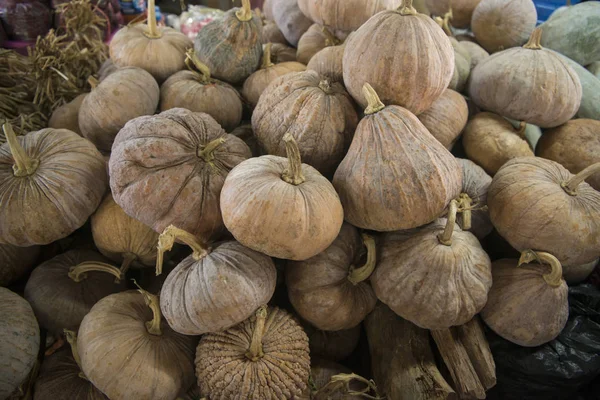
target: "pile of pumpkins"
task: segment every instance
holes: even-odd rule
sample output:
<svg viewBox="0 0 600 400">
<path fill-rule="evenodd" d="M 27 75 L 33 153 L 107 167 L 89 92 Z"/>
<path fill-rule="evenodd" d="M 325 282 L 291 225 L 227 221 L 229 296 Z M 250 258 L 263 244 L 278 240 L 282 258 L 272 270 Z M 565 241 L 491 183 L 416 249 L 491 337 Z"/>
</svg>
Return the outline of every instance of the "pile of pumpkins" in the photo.
<svg viewBox="0 0 600 400">
<path fill-rule="evenodd" d="M 532 0 L 429 0 L 415 5 L 411 0 L 267 0 L 262 10 L 251 10 L 249 0 L 243 3 L 203 28 L 194 41 L 170 28 L 156 26 L 151 0 L 148 23 L 123 27 L 110 43 L 110 59 L 90 82 L 92 90 L 55 111 L 48 128 L 17 137 L 8 123 L 2 127 L 7 141 L 0 149 L 0 347 L 0 400 L 25 389 L 22 383 L 34 372 L 33 399 L 173 400 L 177 398 L 238 399 L 311 399 L 320 388 L 309 378 L 316 359 L 328 352 L 338 361 L 353 351 L 334 346 L 337 336 L 355 332 L 380 301 L 405 320 L 425 329 L 438 330 L 467 323 L 479 314 L 491 331 L 520 346 L 537 346 L 556 338 L 568 319 L 567 284 L 585 280 L 600 257 L 600 68 L 600 3 L 592 1 L 559 9 L 540 27 Z M 94 246 L 74 247 L 39 264 L 45 246 L 81 232 L 90 228 Z M 483 246 L 494 231 L 511 246 L 510 257 L 492 261 Z M 46 347 L 41 331 L 58 342 L 38 366 L 38 351 Z M 161 276 L 132 285 L 140 269 Z M 23 297 L 6 288 L 27 278 Z M 329 344 L 319 346 L 314 332 L 331 333 Z M 292 307 L 281 306 L 275 292 L 283 288 Z M 335 366 L 329 376 L 345 371 Z"/>
</svg>

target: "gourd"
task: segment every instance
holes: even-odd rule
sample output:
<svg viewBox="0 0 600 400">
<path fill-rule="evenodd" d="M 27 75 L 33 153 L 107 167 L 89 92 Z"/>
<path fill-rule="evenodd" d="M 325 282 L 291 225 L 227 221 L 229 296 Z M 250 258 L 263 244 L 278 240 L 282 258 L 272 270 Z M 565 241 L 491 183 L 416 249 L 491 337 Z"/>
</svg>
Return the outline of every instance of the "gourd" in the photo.
<svg viewBox="0 0 600 400">
<path fill-rule="evenodd" d="M 219 204 L 219 195 L 226 176 L 233 167 L 251 156 L 250 149 L 242 140 L 226 133 L 212 117 L 204 113 L 197 113 L 179 108 L 175 108 L 154 116 L 148 116 L 134 119 L 123 128 L 115 140 L 109 164 L 112 194 L 116 203 L 130 216 L 151 227 L 159 233 L 172 224 L 204 240 L 218 237 L 224 230 Z"/>
<path fill-rule="evenodd" d="M 142 290 L 113 294 L 99 301 L 85 317 L 79 329 L 77 347 L 81 363 L 81 369 L 90 382 L 112 400 L 120 400 L 140 398 L 147 399 L 174 399 L 181 390 L 190 387 L 194 381 L 194 349 L 197 342 L 197 338 L 179 334 L 170 329 L 166 322 L 161 319 L 158 297 Z"/>
<path fill-rule="evenodd" d="M 531 35 L 536 25 L 537 19 L 537 12 L 534 4 L 532 0 L 481 0 L 472 13 L 471 28 L 478 43 L 487 51 L 491 53 L 523 45 Z"/>
<path fill-rule="evenodd" d="M 311 166 L 302 163 L 298 146 L 290 132 L 282 137 L 286 145 L 287 158 L 270 155 L 249 159 L 241 163 L 228 174 L 221 192 L 221 208 L 225 225 L 239 242 L 252 249 L 274 257 L 295 260 L 304 260 L 314 256 L 324 250 L 335 240 L 342 226 L 344 213 L 338 195 L 330 182 Z"/>
<path fill-rule="evenodd" d="M 482 112 L 477 114 L 468 122 L 464 131 L 462 140 L 463 146 L 468 157 L 484 169 L 488 174 L 493 176 L 508 160 L 517 157 L 535 156 L 525 137 L 525 130 L 526 126 L 523 122 L 518 129 L 514 128 L 507 120 L 495 114 L 486 112 Z"/>
<path fill-rule="evenodd" d="M 463 49 L 467 50 L 470 56 L 470 71 L 480 62 L 485 59 L 489 57 L 490 55 L 486 50 L 476 43 L 468 41 L 460 41 L 460 45 Z"/>
<path fill-rule="evenodd" d="M 87 92 L 78 96 L 70 102 L 65 104 L 54 111 L 48 122 L 48 127 L 56 129 L 67 129 L 76 133 L 82 136 L 79 126 L 78 118 L 79 110 L 83 101 L 87 95 Z"/>
<path fill-rule="evenodd" d="M 224 16 L 211 22 L 202 28 L 196 37 L 194 45 L 195 53 L 199 61 L 207 66 L 214 77 L 234 85 L 242 82 L 259 67 L 262 50 L 262 23 L 259 17 L 253 13 L 250 7 L 250 0 L 242 0 L 242 8 L 234 8 L 226 12 Z"/>
<path fill-rule="evenodd" d="M 8 286 L 25 275 L 35 264 L 40 252 L 40 246 L 22 247 L 16 246 L 9 244 L 0 244 L 0 287 L 4 287 Z"/>
<path fill-rule="evenodd" d="M 271 52 L 271 61 L 276 64 L 291 61 L 297 61 L 296 56 L 296 49 L 293 48 L 286 45 L 281 44 L 277 43 L 272 43 Z"/>
<path fill-rule="evenodd" d="M 468 194 L 474 208 L 471 212 L 471 220 L 470 222 L 471 228 L 467 229 L 463 224 L 462 228 L 466 230 L 470 230 L 480 241 L 488 235 L 493 230 L 493 226 L 490 220 L 489 213 L 487 209 L 487 195 L 492 179 L 482 168 L 470 160 L 458 158 L 458 162 L 461 164 L 463 173 L 463 187 L 462 192 Z"/>
<path fill-rule="evenodd" d="M 575 175 L 556 162 L 536 157 L 520 157 L 508 161 L 495 175 L 488 192 L 488 204 L 491 220 L 497 231 L 518 251 L 533 249 L 552 253 L 563 265 L 575 266 L 590 262 L 597 258 L 600 253 L 600 193 L 583 181 L 600 170 L 600 163 L 593 164 Z"/>
<path fill-rule="evenodd" d="M 184 68 L 185 52 L 192 47 L 192 41 L 184 34 L 170 27 L 157 27 L 155 11 L 155 0 L 148 0 L 148 24 L 129 25 L 117 31 L 111 41 L 109 48 L 111 61 L 118 67 L 138 67 L 150 73 L 158 83 L 164 82 L 168 77 Z"/>
<path fill-rule="evenodd" d="M 562 270 L 560 262 L 552 255 L 545 252 L 528 250 L 523 252 L 519 260 L 507 259 L 498 260 L 493 263 L 493 285 L 489 295 L 489 300 L 481 314 L 484 321 L 492 330 L 505 339 L 522 346 L 531 347 L 542 345 L 556 338 L 566 324 L 569 312 L 568 305 L 568 288 L 562 277 Z M 550 270 L 534 263 L 536 261 L 550 265 Z"/>
<path fill-rule="evenodd" d="M 536 155 L 559 163 L 570 171 L 571 173 L 576 174 L 592 164 L 600 162 L 600 121 L 589 119 L 574 119 L 558 127 L 545 131 L 540 139 L 536 148 Z M 600 173 L 589 177 L 586 181 L 595 189 L 600 191 Z"/>
<path fill-rule="evenodd" d="M 158 243 L 158 253 L 157 274 L 161 272 L 163 253 L 171 249 L 176 239 L 192 247 L 193 254 L 184 259 L 168 276 L 161 289 L 160 304 L 162 312 L 170 327 L 177 332 L 188 335 L 198 335 L 210 332 L 218 332 L 229 328 L 240 323 L 251 316 L 259 306 L 268 302 L 274 294 L 277 276 L 276 269 L 270 257 L 247 248 L 234 241 L 221 242 L 210 248 L 185 231 L 170 226 L 161 235 Z"/>
<path fill-rule="evenodd" d="M 273 7 L 272 0 L 264 0 L 262 7 L 262 11 L 264 15 L 267 20 L 274 20 L 273 13 Z"/>
<path fill-rule="evenodd" d="M 112 60 L 108 57 L 103 63 L 97 73 L 99 83 L 100 82 L 101 82 L 108 76 L 117 70 L 118 70 L 119 67 L 114 64 Z"/>
<path fill-rule="evenodd" d="M 7 399 L 27 377 L 36 362 L 40 344 L 40 334 L 38 324 L 29 303 L 24 299 L 8 289 L 0 287 L 0 377 L 0 399 Z"/>
<path fill-rule="evenodd" d="M 321 50 L 327 47 L 339 45 L 340 41 L 330 32 L 328 28 L 318 24 L 313 24 L 302 36 L 298 42 L 297 51 L 297 60 L 304 64 L 308 64 L 312 57 Z"/>
<path fill-rule="evenodd" d="M 261 19 L 262 23 L 262 40 L 263 44 L 270 43 L 278 43 L 286 45 L 288 43 L 283 34 L 275 22 L 271 19 L 266 19 L 259 9 L 255 9 L 255 11 Z"/>
<path fill-rule="evenodd" d="M 301 395 L 306 388 L 310 372 L 310 364 L 308 338 L 302 329 L 290 314 L 277 308 L 260 307 L 255 315 L 240 324 L 223 332 L 206 334 L 201 339 L 196 352 L 196 373 L 202 396 L 213 399 L 244 399 L 253 400 L 277 398 L 290 398 Z M 229 384 L 223 385 L 225 378 Z"/>
<path fill-rule="evenodd" d="M 317 23 L 333 29 L 348 32 L 356 30 L 374 15 L 381 11 L 395 8 L 399 6 L 400 0 L 304 0 L 298 0 L 298 5 L 304 14 L 313 21 Z"/>
<path fill-rule="evenodd" d="M 128 121 L 143 115 L 153 115 L 158 106 L 160 95 L 159 86 L 151 75 L 142 69 L 135 67 L 121 68 L 109 76 L 96 86 L 95 82 L 91 80 L 92 90 L 83 101 L 79 113 L 78 120 L 82 135 L 96 145 L 99 150 L 106 152 L 110 152 L 115 137 Z"/>
<path fill-rule="evenodd" d="M 242 116 L 242 102 L 238 91 L 227 83 L 211 78 L 211 71 L 196 58 L 195 53 L 191 50 L 186 53 L 186 64 L 189 70 L 176 72 L 162 84 L 160 91 L 160 110 L 164 111 L 174 108 L 184 108 L 194 112 L 201 112 L 209 114 L 227 131 L 231 130 L 239 126 Z"/>
<path fill-rule="evenodd" d="M 318 52 L 312 57 L 307 66 L 307 69 L 316 71 L 319 75 L 323 76 L 333 82 L 339 82 L 343 84 L 343 56 L 345 48 L 345 43 L 339 45 L 326 47 Z"/>
<path fill-rule="evenodd" d="M 586 69 L 593 74 L 596 78 L 600 78 L 600 61 L 596 61 L 586 66 Z"/>
<path fill-rule="evenodd" d="M 370 84 L 365 84 L 364 91 L 365 97 L 369 99 L 369 104 L 365 111 L 365 116 L 359 123 L 349 150 L 334 175 L 333 183 L 340 196 L 344 211 L 346 221 L 357 227 L 379 231 L 389 231 L 412 228 L 426 224 L 436 219 L 452 199 L 460 194 L 462 183 L 462 174 L 459 164 L 443 145 L 432 136 L 421 122 L 409 111 L 399 106 L 384 106 Z"/>
<path fill-rule="evenodd" d="M 600 79 L 599 79 L 583 67 L 574 61 L 558 53 L 554 52 L 560 58 L 569 65 L 576 74 L 580 80 L 582 88 L 582 96 L 581 103 L 576 115 L 579 118 L 586 118 L 600 120 Z"/>
<path fill-rule="evenodd" d="M 455 49 L 455 65 L 453 75 L 448 87 L 449 89 L 454 90 L 458 92 L 462 92 L 466 85 L 470 74 L 470 55 L 466 57 Z"/>
<path fill-rule="evenodd" d="M 417 116 L 421 122 L 434 137 L 450 151 L 467 124 L 468 116 L 468 106 L 464 97 L 454 90 L 446 89 L 438 99 L 434 101 L 429 109 Z"/>
<path fill-rule="evenodd" d="M 377 299 L 368 281 L 376 265 L 376 256 L 375 239 L 365 234 L 360 235 L 357 229 L 345 222 L 336 239 L 327 249 L 315 256 L 304 261 L 289 261 L 286 268 L 286 284 L 290 301 L 300 316 L 319 329 L 330 331 L 337 331 L 351 328 L 358 325 L 375 306 Z M 365 257 L 363 245 L 366 249 L 366 261 L 362 262 Z"/>
<path fill-rule="evenodd" d="M 351 355 L 358 345 L 361 333 L 361 326 L 360 324 L 352 328 L 338 331 L 326 331 L 317 329 L 308 323 L 304 323 L 303 327 L 309 339 L 310 355 L 320 357 L 334 361 L 339 361 L 345 359 Z"/>
<path fill-rule="evenodd" d="M 256 138 L 253 132 L 251 124 L 247 123 L 249 124 L 244 124 L 239 126 L 230 132 L 231 134 L 243 140 L 247 144 L 251 151 L 253 157 L 257 157 L 262 155 Z"/>
<path fill-rule="evenodd" d="M 297 142 L 303 161 L 315 168 L 325 176 L 331 176 L 344 156 L 349 146 L 358 122 L 358 117 L 351 98 L 340 83 L 333 83 L 313 71 L 306 71 L 286 75 L 274 80 L 262 94 L 252 116 L 252 126 L 261 148 L 268 154 L 282 156 L 286 155 L 286 146 L 282 139 L 285 134 L 289 132 Z"/>
<path fill-rule="evenodd" d="M 471 20 L 474 9 L 479 4 L 481 0 L 425 0 L 425 4 L 431 13 L 435 15 L 441 16 L 451 10 L 452 14 L 451 22 L 453 27 L 464 29 L 468 28 L 471 24 Z"/>
<path fill-rule="evenodd" d="M 430 17 L 418 13 L 412 6 L 412 0 L 403 0 L 402 6 L 396 10 L 384 11 L 371 18 L 347 39 L 343 62 L 344 83 L 350 94 L 363 108 L 367 106 L 368 100 L 362 93 L 363 86 L 368 83 L 372 86 L 386 105 L 399 105 L 417 115 L 429 108 L 448 86 L 452 78 L 454 66 L 454 53 L 450 41 L 442 29 Z M 419 67 L 427 64 L 428 68 Z"/>
<path fill-rule="evenodd" d="M 41 244 L 48 244 L 67 236 L 83 225 L 87 219 L 99 205 L 105 190 L 107 180 L 104 160 L 93 144 L 69 130 L 47 128 L 17 137 L 9 123 L 2 126 L 7 142 L 0 147 L 0 179 L 3 183 L 0 193 L 0 243 L 23 247 Z"/>
<path fill-rule="evenodd" d="M 598 259 L 591 262 L 582 265 L 574 266 L 570 267 L 566 266 L 563 267 L 563 277 L 568 284 L 577 284 L 582 282 L 586 280 L 591 273 L 595 270 L 600 260 Z"/>
<path fill-rule="evenodd" d="M 54 257 L 34 269 L 25 287 L 25 297 L 29 302 L 41 326 L 56 336 L 62 335 L 64 329 L 77 330 L 84 317 L 99 300 L 111 294 L 119 292 L 125 289 L 124 274 L 120 273 L 119 269 L 109 264 L 107 259 L 96 252 L 91 250 L 72 250 Z"/>
<path fill-rule="evenodd" d="M 275 64 L 271 61 L 271 43 L 268 43 L 264 49 L 262 63 L 260 69 L 253 73 L 244 83 L 242 90 L 243 97 L 249 102 L 252 107 L 256 107 L 256 106 L 261 95 L 271 82 L 282 76 L 292 72 L 301 72 L 307 69 L 305 65 L 294 61 Z"/>
<path fill-rule="evenodd" d="M 287 40 L 292 46 L 297 47 L 301 37 L 309 28 L 314 23 L 299 10 L 298 0 L 270 0 L 272 4 L 273 19 Z"/>
</svg>

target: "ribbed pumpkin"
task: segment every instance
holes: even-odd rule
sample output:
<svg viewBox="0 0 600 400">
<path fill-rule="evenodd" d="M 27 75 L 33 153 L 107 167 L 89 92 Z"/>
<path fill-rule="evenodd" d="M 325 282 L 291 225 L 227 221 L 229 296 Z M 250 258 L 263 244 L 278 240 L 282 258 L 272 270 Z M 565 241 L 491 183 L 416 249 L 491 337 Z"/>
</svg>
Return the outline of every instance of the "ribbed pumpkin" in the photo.
<svg viewBox="0 0 600 400">
<path fill-rule="evenodd" d="M 471 231 L 480 241 L 493 230 L 493 226 L 490 220 L 489 213 L 487 209 L 487 195 L 492 179 L 482 168 L 470 160 L 466 159 L 457 159 L 461 165 L 463 173 L 463 186 L 462 193 L 466 193 L 469 197 L 475 209 L 471 211 L 471 229 L 464 228 Z"/>
<path fill-rule="evenodd" d="M 103 81 L 105 78 L 117 70 L 119 67 L 114 64 L 112 60 L 109 57 L 108 59 L 104 61 L 97 73 L 98 79 L 99 82 Z"/>
<path fill-rule="evenodd" d="M 48 122 L 48 127 L 56 129 L 67 129 L 73 131 L 81 136 L 82 134 L 79 127 L 78 116 L 81 105 L 88 93 L 85 93 L 78 96 L 70 102 L 56 109 Z"/>
<path fill-rule="evenodd" d="M 432 135 L 450 151 L 463 130 L 467 123 L 468 115 L 468 106 L 464 97 L 454 90 L 446 89 L 438 99 L 434 101 L 430 108 L 424 112 L 418 115 L 418 118 Z"/>
<path fill-rule="evenodd" d="M 474 9 L 479 4 L 481 0 L 425 0 L 425 4 L 431 13 L 435 15 L 441 16 L 445 14 L 450 10 L 452 11 L 451 23 L 453 27 L 464 29 L 468 28 L 471 24 L 471 20 Z"/>
<path fill-rule="evenodd" d="M 403 0 L 402 6 L 396 10 L 381 12 L 370 19 L 348 38 L 343 59 L 344 82 L 346 87 L 355 100 L 363 107 L 367 107 L 368 101 L 362 93 L 363 86 L 368 82 L 376 90 L 384 104 L 402 106 L 415 114 L 419 114 L 429 108 L 448 86 L 452 78 L 454 66 L 454 54 L 451 43 L 442 29 L 430 17 L 418 13 L 412 6 L 412 0 Z"/>
<path fill-rule="evenodd" d="M 338 331 L 326 331 L 317 329 L 308 323 L 304 323 L 303 326 L 305 331 L 308 336 L 311 356 L 320 357 L 334 361 L 339 361 L 345 359 L 351 355 L 356 348 L 360 339 L 361 331 L 361 326 L 360 324 L 352 328 Z"/>
<path fill-rule="evenodd" d="M 302 36 L 298 42 L 297 51 L 297 61 L 307 65 L 312 57 L 321 50 L 327 47 L 340 44 L 340 40 L 335 37 L 329 30 L 328 28 L 318 24 L 313 24 Z"/>
<path fill-rule="evenodd" d="M 289 43 L 293 46 L 297 46 L 301 37 L 308 29 L 312 25 L 312 21 L 305 16 L 299 9 L 297 0 L 270 0 L 272 4 L 273 19 L 276 23 Z"/>
<path fill-rule="evenodd" d="M 9 244 L 0 244 L 0 286 L 4 287 L 8 286 L 26 274 L 35 264 L 40 252 L 40 246 L 20 247 Z"/>
<path fill-rule="evenodd" d="M 271 52 L 271 61 L 276 64 L 291 61 L 297 61 L 296 56 L 296 49 L 286 45 L 277 43 L 272 43 Z"/>
<path fill-rule="evenodd" d="M 315 22 L 333 29 L 349 32 L 357 29 L 378 12 L 391 9 L 399 6 L 400 0 L 298 0 L 298 4 L 303 13 L 308 17 Z"/>
<path fill-rule="evenodd" d="M 441 143 L 434 138 L 414 115 L 400 106 L 384 106 L 371 86 L 366 84 L 364 88 L 365 95 L 369 100 L 369 104 L 365 111 L 365 116 L 358 125 L 350 149 L 335 173 L 333 183 L 340 196 L 344 209 L 346 221 L 360 228 L 382 231 L 389 231 L 412 228 L 426 224 L 436 219 L 452 199 L 460 194 L 462 183 L 462 172 L 456 160 Z"/>
<path fill-rule="evenodd" d="M 323 76 L 334 82 L 338 82 L 343 83 L 343 56 L 345 48 L 345 43 L 340 45 L 326 47 L 314 55 L 309 62 L 306 69 L 316 71 L 319 75 Z"/>
</svg>

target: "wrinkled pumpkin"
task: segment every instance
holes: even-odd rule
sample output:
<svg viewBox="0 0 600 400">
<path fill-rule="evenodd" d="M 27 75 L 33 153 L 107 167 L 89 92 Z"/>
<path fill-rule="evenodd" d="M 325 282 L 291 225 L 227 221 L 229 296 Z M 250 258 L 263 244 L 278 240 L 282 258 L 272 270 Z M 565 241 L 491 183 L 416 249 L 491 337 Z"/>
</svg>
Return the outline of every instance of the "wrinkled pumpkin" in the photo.
<svg viewBox="0 0 600 400">
<path fill-rule="evenodd" d="M 424 112 L 418 115 L 418 118 L 432 135 L 450 151 L 467 124 L 468 114 L 468 106 L 464 97 L 454 90 L 446 89 L 438 99 L 434 101 L 430 108 Z"/>
<path fill-rule="evenodd" d="M 482 168 L 470 160 L 458 158 L 458 162 L 461 164 L 463 173 L 463 185 L 462 192 L 467 194 L 474 207 L 471 213 L 470 229 L 467 229 L 463 224 L 462 228 L 471 231 L 480 241 L 493 230 L 493 226 L 490 220 L 489 213 L 487 209 L 487 195 L 492 179 Z"/>
<path fill-rule="evenodd" d="M 8 286 L 25 275 L 35 264 L 40 253 L 40 246 L 20 247 L 9 244 L 0 244 L 0 287 L 4 287 Z"/>
<path fill-rule="evenodd" d="M 306 32 L 313 22 L 309 19 L 300 11 L 297 0 L 270 0 L 272 6 L 273 20 L 274 20 L 288 42 L 293 46 L 297 46 L 302 35 Z"/>
<path fill-rule="evenodd" d="M 297 0 L 300 8 L 305 15 L 315 22 L 333 29 L 348 32 L 353 31 L 357 29 L 378 12 L 395 8 L 400 5 L 400 0 Z"/>
<path fill-rule="evenodd" d="M 330 32 L 328 28 L 318 24 L 313 24 L 302 36 L 298 42 L 297 51 L 297 61 L 307 65 L 312 58 L 312 57 L 321 50 L 327 47 L 339 45 L 340 41 Z"/>
<path fill-rule="evenodd" d="M 307 70 L 315 70 L 318 74 L 327 78 L 334 82 L 339 82 L 343 84 L 343 56 L 345 48 L 345 43 L 335 46 L 328 46 L 318 52 L 312 57 L 307 66 Z"/>
<path fill-rule="evenodd" d="M 48 127 L 56 129 L 66 129 L 74 132 L 82 136 L 78 120 L 79 110 L 87 94 L 85 93 L 78 96 L 70 102 L 54 110 L 48 122 Z"/>
</svg>

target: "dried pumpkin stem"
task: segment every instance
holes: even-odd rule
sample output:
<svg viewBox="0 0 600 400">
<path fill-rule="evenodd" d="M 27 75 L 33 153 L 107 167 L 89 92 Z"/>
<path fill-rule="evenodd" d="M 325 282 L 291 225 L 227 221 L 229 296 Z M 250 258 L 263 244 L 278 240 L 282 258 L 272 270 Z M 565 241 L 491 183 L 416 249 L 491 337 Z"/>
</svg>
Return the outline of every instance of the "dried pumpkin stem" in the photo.
<svg viewBox="0 0 600 400">
<path fill-rule="evenodd" d="M 186 52 L 186 58 L 185 63 L 189 70 L 193 71 L 197 70 L 201 74 L 203 78 L 203 83 L 211 79 L 211 73 L 209 67 L 200 61 L 196 56 L 193 47 Z"/>
<path fill-rule="evenodd" d="M 560 261 L 553 255 L 545 252 L 530 250 L 526 250 L 521 253 L 521 255 L 517 266 L 530 263 L 537 260 L 540 264 L 544 263 L 550 265 L 551 269 L 551 272 L 543 275 L 544 280 L 552 287 L 557 287 L 561 285 L 562 279 L 562 267 Z"/>
<path fill-rule="evenodd" d="M 327 94 L 330 94 L 331 92 L 331 84 L 329 80 L 327 79 L 325 79 L 320 81 L 318 87 L 322 90 Z"/>
<path fill-rule="evenodd" d="M 106 272 L 116 277 L 115 282 L 120 282 L 123 276 L 123 274 L 120 269 L 116 267 L 106 263 L 99 262 L 93 261 L 79 263 L 77 266 L 71 267 L 68 273 L 69 278 L 78 283 L 86 279 L 87 277 L 87 272 Z"/>
<path fill-rule="evenodd" d="M 282 172 L 282 178 L 284 181 L 293 185 L 299 185 L 306 181 L 302 171 L 302 165 L 300 153 L 297 143 L 291 133 L 288 132 L 284 135 L 283 140 L 285 144 L 287 156 L 289 163 L 287 168 Z"/>
<path fill-rule="evenodd" d="M 192 257 L 196 260 L 200 260 L 208 254 L 210 250 L 196 237 L 192 234 L 176 227 L 172 225 L 170 225 L 162 232 L 158 239 L 156 273 L 157 276 L 161 274 L 164 258 L 164 253 L 171 250 L 176 240 L 179 240 L 189 246 L 193 251 Z"/>
<path fill-rule="evenodd" d="M 375 268 L 376 262 L 376 246 L 374 238 L 372 236 L 362 233 L 362 239 L 364 244 L 367 250 L 367 259 L 365 263 L 362 267 L 354 269 L 353 265 L 350 269 L 350 272 L 348 276 L 348 280 L 354 285 L 356 285 L 361 282 L 369 278 Z"/>
<path fill-rule="evenodd" d="M 561 184 L 561 186 L 568 194 L 573 196 L 577 196 L 577 187 L 584 181 L 591 176 L 599 172 L 600 172 L 600 162 L 598 162 L 589 166 L 578 173 L 574 176 L 568 181 Z"/>
<path fill-rule="evenodd" d="M 452 236 L 454 229 L 458 208 L 458 204 L 457 200 L 451 200 L 447 217 L 447 223 L 443 232 L 438 235 L 438 241 L 442 244 L 448 246 L 452 245 Z"/>
<path fill-rule="evenodd" d="M 341 43 L 339 39 L 333 35 L 329 29 L 323 25 L 322 30 L 323 35 L 324 33 L 325 39 L 325 46 L 327 47 L 339 45 Z"/>
<path fill-rule="evenodd" d="M 472 200 L 467 193 L 461 193 L 459 197 L 459 212 L 461 212 L 462 228 L 463 230 L 467 230 L 471 229 L 472 221 Z"/>
<path fill-rule="evenodd" d="M 267 306 L 261 306 L 256 312 L 256 319 L 255 326 L 253 331 L 250 345 L 247 352 L 246 352 L 245 356 L 252 361 L 257 361 L 264 356 L 262 342 L 267 315 Z"/>
<path fill-rule="evenodd" d="M 378 112 L 385 108 L 385 105 L 381 101 L 378 95 L 374 89 L 369 83 L 365 83 L 362 89 L 363 94 L 368 104 L 364 112 L 365 115 L 373 114 Z"/>
<path fill-rule="evenodd" d="M 138 292 L 143 295 L 146 305 L 152 310 L 153 316 L 152 320 L 145 323 L 148 333 L 155 336 L 162 336 L 161 326 L 161 316 L 160 305 L 158 296 L 152 294 L 146 291 L 139 286 L 134 279 L 134 283 L 138 288 Z"/>
<path fill-rule="evenodd" d="M 400 6 L 397 10 L 401 15 L 414 15 L 418 14 L 418 13 L 412 4 L 414 0 L 403 0 Z"/>
<path fill-rule="evenodd" d="M 123 259 L 121 266 L 119 272 L 120 270 L 121 277 L 124 277 L 127 272 L 130 268 L 133 262 L 138 258 L 135 254 L 129 252 L 122 255 Z"/>
<path fill-rule="evenodd" d="M 153 39 L 157 39 L 162 37 L 162 33 L 157 29 L 156 15 L 155 4 L 155 0 L 148 0 L 148 11 L 147 9 L 148 17 L 147 22 L 148 30 L 143 34 L 147 37 Z"/>
<path fill-rule="evenodd" d="M 15 176 L 22 177 L 32 175 L 37 169 L 39 165 L 39 159 L 30 158 L 26 153 L 24 149 L 18 141 L 15 133 L 12 128 L 11 124 L 7 122 L 3 125 L 3 129 L 9 148 L 14 160 L 13 171 Z"/>
<path fill-rule="evenodd" d="M 99 82 L 95 77 L 91 76 L 89 76 L 87 81 L 93 91 L 97 87 L 99 83 Z"/>
<path fill-rule="evenodd" d="M 267 43 L 263 51 L 262 63 L 261 64 L 261 69 L 265 69 L 270 67 L 274 65 L 271 60 L 271 53 L 272 43 Z"/>
<path fill-rule="evenodd" d="M 515 131 L 516 134 L 523 139 L 526 140 L 526 138 L 525 131 L 526 133 L 527 124 L 525 121 L 521 121 L 519 124 L 519 126 Z"/>
<path fill-rule="evenodd" d="M 250 0 L 242 0 L 242 7 L 238 10 L 236 12 L 236 16 L 239 21 L 244 22 L 250 21 L 252 18 L 252 12 L 251 7 Z"/>
<path fill-rule="evenodd" d="M 81 366 L 81 360 L 78 352 L 77 343 L 77 336 L 76 332 L 64 328 L 64 333 L 65 337 L 71 348 L 73 357 L 76 363 L 80 370 L 79 377 L 83 379 L 88 380 L 88 379 L 83 372 Z"/>
<path fill-rule="evenodd" d="M 442 17 L 435 17 L 434 19 L 436 23 L 440 26 L 447 35 L 447 36 L 452 37 L 454 36 L 452 31 L 450 27 L 449 21 L 453 18 L 452 9 L 450 8 L 448 12 Z"/>
<path fill-rule="evenodd" d="M 197 150 L 197 156 L 202 159 L 207 163 L 212 165 L 215 158 L 214 151 L 227 140 L 223 137 L 220 137 L 211 141 L 204 146 L 200 145 Z"/>
<path fill-rule="evenodd" d="M 541 41 L 542 32 L 542 28 L 540 27 L 536 27 L 538 28 L 535 28 L 530 37 L 528 41 L 524 46 L 522 47 L 527 49 L 538 50 L 542 49 L 542 47 L 540 43 Z"/>
<path fill-rule="evenodd" d="M 325 400 L 342 395 L 348 395 L 352 397 L 358 397 L 375 400 L 383 399 L 379 394 L 375 382 L 353 373 L 347 374 L 342 373 L 332 376 L 329 382 L 311 396 L 311 400 Z M 350 383 L 353 381 L 358 381 L 366 386 L 360 390 L 354 390 L 350 389 Z"/>
</svg>

